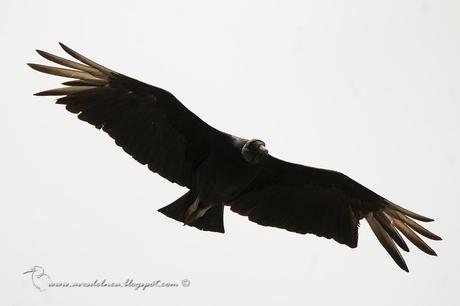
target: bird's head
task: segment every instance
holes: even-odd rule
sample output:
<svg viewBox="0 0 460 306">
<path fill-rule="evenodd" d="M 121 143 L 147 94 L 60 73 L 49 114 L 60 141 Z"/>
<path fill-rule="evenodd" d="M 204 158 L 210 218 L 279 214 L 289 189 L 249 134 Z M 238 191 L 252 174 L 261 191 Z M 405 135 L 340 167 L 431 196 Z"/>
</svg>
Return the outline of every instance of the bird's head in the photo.
<svg viewBox="0 0 460 306">
<path fill-rule="evenodd" d="M 263 141 L 256 139 L 251 139 L 253 140 L 248 140 L 244 145 L 241 151 L 241 153 L 245 160 L 251 164 L 255 164 L 259 163 L 262 158 L 267 155 L 268 155 L 268 151 L 265 147 L 265 143 Z"/>
</svg>

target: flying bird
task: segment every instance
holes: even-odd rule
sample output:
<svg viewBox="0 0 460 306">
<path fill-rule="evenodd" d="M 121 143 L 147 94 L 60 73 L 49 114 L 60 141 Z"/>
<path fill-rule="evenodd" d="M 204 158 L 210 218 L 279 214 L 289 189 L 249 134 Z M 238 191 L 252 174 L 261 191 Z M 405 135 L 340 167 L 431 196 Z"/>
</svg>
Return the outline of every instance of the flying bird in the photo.
<svg viewBox="0 0 460 306">
<path fill-rule="evenodd" d="M 398 248 L 410 251 L 402 235 L 427 254 L 437 255 L 416 233 L 437 241 L 442 239 L 414 221 L 430 222 L 434 220 L 408 210 L 386 199 L 345 175 L 339 172 L 296 164 L 281 160 L 269 154 L 264 141 L 257 139 L 245 139 L 225 133 L 209 125 L 189 110 L 170 92 L 134 79 L 98 64 L 61 43 L 65 52 L 77 61 L 70 60 L 40 50 L 36 51 L 45 59 L 65 67 L 57 67 L 38 64 L 27 64 L 40 72 L 73 79 L 63 83 L 65 87 L 43 91 L 34 95 L 41 96 L 60 96 L 55 103 L 63 105 L 80 119 L 109 134 L 120 147 L 140 163 L 170 181 L 190 189 L 181 197 L 158 211 L 182 223 L 205 231 L 224 232 L 223 216 L 224 206 L 260 225 L 275 227 L 302 234 L 312 234 L 330 239 L 353 248 L 358 246 L 358 226 L 361 219 L 366 219 L 377 238 L 399 267 L 408 272 L 408 268 Z"/>
</svg>

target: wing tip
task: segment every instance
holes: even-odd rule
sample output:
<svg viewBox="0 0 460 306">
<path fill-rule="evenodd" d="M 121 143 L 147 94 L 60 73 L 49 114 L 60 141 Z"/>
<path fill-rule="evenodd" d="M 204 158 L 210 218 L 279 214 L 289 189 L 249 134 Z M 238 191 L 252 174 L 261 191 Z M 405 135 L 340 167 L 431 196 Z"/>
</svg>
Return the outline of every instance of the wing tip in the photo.
<svg viewBox="0 0 460 306">
<path fill-rule="evenodd" d="M 75 56 L 72 54 L 76 54 L 76 52 L 72 49 L 63 43 L 62 42 L 58 42 L 59 46 L 68 54 L 72 56 Z"/>
<path fill-rule="evenodd" d="M 379 222 L 374 216 L 373 213 L 370 213 L 365 217 L 375 235 L 381 244 L 392 258 L 397 265 L 402 269 L 407 272 L 409 272 L 407 265 L 403 257 L 399 251 L 394 241 L 385 228 Z"/>
<path fill-rule="evenodd" d="M 434 219 L 427 217 L 409 210 L 390 201 L 386 200 L 385 200 L 391 208 L 404 214 L 414 219 L 425 222 L 432 222 L 435 220 Z"/>
<path fill-rule="evenodd" d="M 407 264 L 402 265 L 404 266 L 400 266 L 400 268 L 407 272 L 408 274 L 409 272 L 409 268 L 408 270 Z"/>
<path fill-rule="evenodd" d="M 36 52 L 43 57 L 45 57 L 48 53 L 48 52 L 38 49 L 35 49 Z"/>
<path fill-rule="evenodd" d="M 49 73 L 45 70 L 47 70 L 45 66 L 40 64 L 30 63 L 26 63 L 26 65 L 30 67 L 32 69 L 39 72 L 44 73 Z"/>
<path fill-rule="evenodd" d="M 386 217 L 385 213 L 381 212 L 373 212 L 374 216 L 376 219 L 390 236 L 400 248 L 406 252 L 410 252 L 409 247 L 393 225 L 391 221 Z"/>
<path fill-rule="evenodd" d="M 38 64 L 30 63 L 26 63 L 26 65 L 35 70 L 39 70 L 36 68 L 40 65 Z"/>
</svg>

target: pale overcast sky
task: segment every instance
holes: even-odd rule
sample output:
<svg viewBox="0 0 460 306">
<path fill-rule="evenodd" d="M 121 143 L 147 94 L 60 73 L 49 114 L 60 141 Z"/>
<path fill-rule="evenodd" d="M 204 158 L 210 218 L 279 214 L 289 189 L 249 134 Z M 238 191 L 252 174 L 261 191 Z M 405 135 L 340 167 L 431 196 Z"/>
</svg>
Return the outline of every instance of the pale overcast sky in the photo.
<svg viewBox="0 0 460 306">
<path fill-rule="evenodd" d="M 6 1 L 2 1 L 0 13 L 2 108 L 0 115 L 2 150 L 0 181 L 2 186 L 0 223 L 1 305 L 340 305 L 456 305 L 460 270 L 459 227 L 460 171 L 460 2 L 454 1 L 123 1 Z M 155 211 L 181 196 L 186 190 L 150 172 L 115 145 L 112 139 L 53 103 L 53 97 L 33 97 L 34 92 L 56 87 L 64 79 L 40 74 L 25 66 L 26 62 L 44 62 L 33 50 L 40 49 L 63 55 L 58 40 L 110 68 L 168 90 L 205 121 L 219 129 L 242 137 L 263 139 L 272 154 L 286 160 L 341 171 L 394 202 L 437 220 L 426 226 L 445 240 L 431 243 L 439 257 L 430 257 L 412 246 L 410 254 L 404 254 L 411 273 L 399 269 L 376 239 L 366 222 L 362 222 L 358 249 L 351 249 L 330 240 L 259 226 L 225 209 L 225 235 L 187 228 Z M 44 268 L 51 281 L 88 282 L 96 281 L 123 282 L 128 278 L 140 282 L 160 280 L 166 282 L 191 281 L 188 287 L 135 290 L 131 288 L 48 288 L 42 292 L 33 287 L 29 274 L 22 273 L 36 264 Z"/>
</svg>

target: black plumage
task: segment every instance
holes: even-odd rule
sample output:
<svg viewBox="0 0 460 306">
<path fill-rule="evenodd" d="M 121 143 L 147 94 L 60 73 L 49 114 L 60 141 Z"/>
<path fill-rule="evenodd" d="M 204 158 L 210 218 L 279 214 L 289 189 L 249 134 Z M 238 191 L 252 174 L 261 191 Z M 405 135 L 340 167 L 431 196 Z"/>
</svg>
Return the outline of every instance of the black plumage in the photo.
<svg viewBox="0 0 460 306">
<path fill-rule="evenodd" d="M 79 62 L 71 61 L 37 49 L 40 56 L 68 68 L 29 64 L 31 68 L 46 73 L 73 79 L 62 84 L 67 86 L 35 94 L 40 96 L 57 95 L 57 104 L 64 104 L 67 110 L 78 115 L 79 119 L 87 122 L 109 134 L 119 146 L 140 163 L 169 180 L 190 189 L 185 195 L 158 211 L 171 218 L 202 230 L 218 232 L 224 232 L 223 216 L 224 206 L 230 206 L 231 210 L 261 225 L 276 227 L 303 234 L 310 233 L 333 240 L 353 248 L 357 246 L 359 221 L 365 218 L 378 239 L 399 266 L 408 272 L 407 266 L 397 247 L 405 251 L 409 249 L 400 232 L 421 250 L 431 255 L 437 255 L 415 232 L 434 240 L 442 239 L 418 224 L 412 219 L 427 222 L 432 220 L 394 204 L 341 173 L 286 162 L 269 155 L 264 142 L 256 139 L 247 140 L 220 131 L 210 126 L 190 111 L 169 92 L 160 88 L 141 82 L 102 66 L 61 44 L 62 48 Z"/>
</svg>

